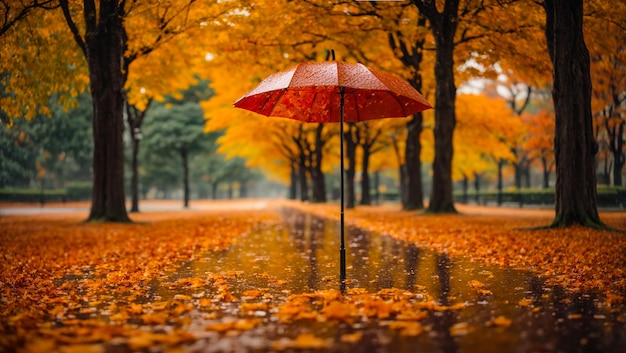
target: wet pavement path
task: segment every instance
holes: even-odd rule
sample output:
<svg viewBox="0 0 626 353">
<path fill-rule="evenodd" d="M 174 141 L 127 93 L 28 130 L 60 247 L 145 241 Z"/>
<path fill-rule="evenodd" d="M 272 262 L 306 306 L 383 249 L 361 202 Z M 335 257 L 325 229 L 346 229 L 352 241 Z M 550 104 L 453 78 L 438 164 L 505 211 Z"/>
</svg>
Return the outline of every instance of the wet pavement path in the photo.
<svg viewBox="0 0 626 353">
<path fill-rule="evenodd" d="M 281 344 L 302 334 L 311 334 L 326 341 L 325 351 L 354 352 L 626 352 L 626 329 L 624 307 L 612 308 L 596 293 L 570 293 L 562 288 L 545 286 L 541 279 L 526 271 L 499 268 L 431 252 L 385 236 L 373 235 L 350 227 L 346 232 L 348 276 L 348 293 L 380 293 L 390 288 L 398 288 L 397 293 L 412 293 L 412 301 L 431 302 L 443 307 L 459 306 L 459 310 L 428 309 L 426 317 L 420 318 L 420 333 L 415 335 L 394 329 L 393 318 L 350 321 L 295 320 L 285 323 L 278 319 L 279 305 L 289 301 L 291 295 L 339 290 L 338 271 L 338 223 L 295 211 L 283 210 L 285 222 L 282 226 L 263 229 L 238 239 L 234 245 L 220 252 L 208 252 L 196 261 L 184 263 L 178 271 L 152 283 L 152 297 L 148 301 L 171 300 L 184 293 L 200 303 L 201 310 L 193 309 L 190 315 L 189 330 L 199 339 L 183 348 L 187 351 L 220 352 L 261 352 L 270 350 L 301 351 L 297 345 Z M 234 320 L 254 320 L 253 328 L 236 331 Z M 212 286 L 194 286 L 190 278 L 211 278 Z M 248 300 L 250 312 L 244 313 L 242 308 Z M 359 339 L 352 340 L 343 338 L 356 334 Z M 205 329 L 218 325 L 224 329 Z"/>
</svg>

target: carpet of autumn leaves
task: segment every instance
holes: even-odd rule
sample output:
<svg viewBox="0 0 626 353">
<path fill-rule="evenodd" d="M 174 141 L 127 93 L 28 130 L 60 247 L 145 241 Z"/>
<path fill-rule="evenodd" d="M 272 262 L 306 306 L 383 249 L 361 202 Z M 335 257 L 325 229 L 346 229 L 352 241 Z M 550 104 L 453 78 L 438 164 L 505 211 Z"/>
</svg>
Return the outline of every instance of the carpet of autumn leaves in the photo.
<svg viewBox="0 0 626 353">
<path fill-rule="evenodd" d="M 133 347 L 141 347 L 142 342 L 153 344 L 160 342 L 177 343 L 190 338 L 184 334 L 137 334 L 124 325 L 116 324 L 116 319 L 126 322 L 130 315 L 145 313 L 139 302 L 148 295 L 150 281 L 176 269 L 182 261 L 190 261 L 202 251 L 218 250 L 228 246 L 234 238 L 244 235 L 252 229 L 278 221 L 280 217 L 269 211 L 232 210 L 227 212 L 158 212 L 133 216 L 134 224 L 83 224 L 84 214 L 23 216 L 0 216 L 0 252 L 3 258 L 0 264 L 0 348 L 23 347 L 22 351 L 43 352 L 52 350 L 58 342 L 72 345 L 60 347 L 62 351 L 86 352 L 102 350 L 89 344 L 111 340 L 116 337 L 124 339 Z M 186 310 L 183 302 L 166 307 L 174 315 Z M 90 319 L 92 313 L 104 311 L 109 317 L 108 322 Z M 158 323 L 158 316 L 143 316 L 144 321 Z"/>
<path fill-rule="evenodd" d="M 163 298 L 153 292 L 153 283 L 180 269 L 181 263 L 196 260 L 204 253 L 223 250 L 238 238 L 256 229 L 282 223 L 277 207 L 292 207 L 329 218 L 339 218 L 338 206 L 281 201 L 266 209 L 230 207 L 226 204 L 200 211 L 172 212 L 148 212 L 132 216 L 136 224 L 85 224 L 81 214 L 0 217 L 0 252 L 3 257 L 0 268 L 0 350 L 27 352 L 90 352 L 150 350 L 178 352 L 183 344 L 190 344 L 213 334 L 230 336 L 258 329 L 272 320 L 287 325 L 300 320 L 314 324 L 352 325 L 363 320 L 384 321 L 387 328 L 401 336 L 414 337 L 430 329 L 420 321 L 434 312 L 452 312 L 465 309 L 464 303 L 444 305 L 424 292 L 411 292 L 393 288 L 370 294 L 354 287 L 344 296 L 334 289 L 310 293 L 291 293 L 282 289 L 285 281 L 266 273 L 265 286 L 236 293 L 231 286 L 244 278 L 237 272 L 208 273 L 200 277 L 183 277 L 168 284 L 171 296 Z M 454 256 L 464 256 L 487 263 L 531 270 L 545 277 L 548 283 L 562 285 L 571 291 L 597 289 L 604 291 L 607 304 L 621 304 L 626 288 L 626 236 L 621 233 L 582 229 L 529 231 L 516 228 L 546 225 L 551 215 L 545 212 L 503 210 L 465 209 L 462 215 L 424 216 L 414 212 L 402 212 L 395 206 L 361 207 L 346 212 L 346 222 Z M 312 333 L 302 333 L 294 337 L 277 337 L 267 346 L 258 346 L 276 351 L 299 349 L 327 349 L 334 343 Z M 624 213 L 602 214 L 604 222 L 618 228 L 626 228 Z M 343 333 L 339 339 L 342 344 L 353 344 L 362 339 L 362 332 Z M 508 327 L 512 320 L 503 316 L 494 316 L 487 324 L 496 327 Z M 450 329 L 453 336 L 462 335 L 467 328 L 460 323 Z M 469 284 L 478 291 L 483 290 L 480 282 Z"/>
<path fill-rule="evenodd" d="M 453 215 L 425 215 L 418 212 L 403 212 L 397 205 L 386 205 L 379 207 L 362 206 L 346 211 L 345 216 L 346 223 L 374 232 L 415 243 L 419 246 L 447 253 L 452 256 L 462 256 L 487 263 L 529 270 L 546 277 L 548 283 L 561 285 L 571 291 L 598 289 L 617 295 L 626 293 L 626 234 L 617 231 L 613 232 L 577 227 L 562 229 L 528 230 L 528 228 L 545 226 L 553 220 L 553 211 L 458 206 L 460 213 Z M 290 206 L 328 218 L 339 219 L 338 206 L 313 204 L 291 203 Z M 607 212 L 601 214 L 601 218 L 607 225 L 620 230 L 626 229 L 626 212 Z"/>
</svg>

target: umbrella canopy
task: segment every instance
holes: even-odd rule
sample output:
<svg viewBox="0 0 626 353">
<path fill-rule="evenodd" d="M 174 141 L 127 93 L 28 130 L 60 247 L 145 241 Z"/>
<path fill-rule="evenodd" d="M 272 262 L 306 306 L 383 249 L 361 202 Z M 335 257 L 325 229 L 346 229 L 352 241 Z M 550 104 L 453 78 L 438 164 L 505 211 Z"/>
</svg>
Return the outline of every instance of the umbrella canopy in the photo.
<svg viewBox="0 0 626 353">
<path fill-rule="evenodd" d="M 352 64 L 333 60 L 324 62 L 301 63 L 290 70 L 274 74 L 266 78 L 254 89 L 234 103 L 235 107 L 246 109 L 267 116 L 283 117 L 306 122 L 321 123 L 340 122 L 340 170 L 344 171 L 343 144 L 343 121 L 355 122 L 388 117 L 405 117 L 433 107 L 411 85 L 396 76 L 366 67 L 361 64 Z M 344 225 L 344 177 L 342 171 L 340 187 L 341 206 L 340 219 L 340 292 L 345 293 L 346 279 L 346 263 Z"/>
<path fill-rule="evenodd" d="M 341 121 L 341 99 L 340 88 L 344 89 L 344 121 L 352 122 L 391 117 L 404 117 L 433 107 L 408 82 L 396 76 L 370 68 L 358 63 L 348 63 L 336 61 L 302 63 L 285 72 L 280 72 L 269 76 L 254 89 L 234 103 L 235 107 L 246 109 L 266 116 L 281 117 L 307 122 L 320 123 Z"/>
</svg>

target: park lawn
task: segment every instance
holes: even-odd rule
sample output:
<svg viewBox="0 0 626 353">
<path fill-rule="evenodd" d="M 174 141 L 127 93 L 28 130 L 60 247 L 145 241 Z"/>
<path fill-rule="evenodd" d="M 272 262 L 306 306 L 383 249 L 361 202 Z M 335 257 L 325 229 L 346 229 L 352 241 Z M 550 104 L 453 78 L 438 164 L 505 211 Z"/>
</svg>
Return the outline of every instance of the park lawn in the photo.
<svg viewBox="0 0 626 353">
<path fill-rule="evenodd" d="M 151 287 L 152 282 L 179 268 L 182 262 L 191 261 L 207 251 L 219 251 L 255 228 L 281 224 L 280 207 L 297 208 L 329 218 L 339 218 L 338 206 L 279 201 L 268 205 L 265 209 L 247 208 L 241 203 L 224 203 L 198 211 L 174 212 L 146 212 L 132 216 L 135 224 L 84 224 L 84 214 L 22 216 L 0 216 L 0 252 L 3 257 L 0 267 L 0 350 L 31 352 L 100 352 L 105 350 L 103 343 L 120 345 L 132 351 L 159 346 L 165 351 L 177 351 L 181 344 L 194 342 L 199 336 L 188 329 L 193 320 L 226 319 L 206 326 L 203 330 L 231 334 L 255 328 L 265 322 L 244 313 L 266 310 L 278 320 L 287 323 L 304 315 L 318 321 L 351 323 L 368 314 L 374 319 L 397 320 L 391 327 L 411 335 L 425 331 L 420 325 L 407 325 L 400 316 L 406 316 L 406 306 L 416 309 L 411 315 L 416 320 L 424 316 L 423 311 L 463 310 L 463 305 L 441 306 L 423 297 L 416 303 L 416 294 L 399 291 L 376 293 L 351 292 L 343 299 L 337 291 L 310 293 L 294 293 L 287 302 L 274 300 L 263 288 L 245 294 L 251 302 L 240 302 L 229 293 L 229 281 L 237 280 L 237 273 L 212 274 L 206 277 L 181 279 L 170 288 L 177 293 L 170 299 L 155 302 Z M 466 256 L 483 262 L 533 270 L 554 284 L 560 284 L 571 290 L 599 289 L 605 292 L 605 300 L 610 304 L 621 304 L 625 288 L 626 238 L 622 233 L 581 229 L 529 231 L 515 228 L 539 226 L 550 222 L 550 213 L 539 211 L 464 209 L 461 215 L 421 215 L 417 212 L 403 212 L 396 206 L 358 207 L 345 213 L 348 223 L 453 255 Z M 294 348 L 326 348 L 328 343 L 318 337 L 304 335 L 292 340 L 278 340 L 275 345 L 276 350 Z M 611 226 L 624 228 L 624 213 L 608 213 L 601 216 Z M 240 316 L 228 317 L 218 302 L 227 302 L 238 306 Z M 202 298 L 189 295 L 199 288 L 213 288 L 217 294 Z M 511 322 L 506 318 L 495 318 L 492 325 L 505 325 Z M 302 303 L 321 303 L 318 310 Z M 350 335 L 346 341 L 359 339 Z"/>
</svg>

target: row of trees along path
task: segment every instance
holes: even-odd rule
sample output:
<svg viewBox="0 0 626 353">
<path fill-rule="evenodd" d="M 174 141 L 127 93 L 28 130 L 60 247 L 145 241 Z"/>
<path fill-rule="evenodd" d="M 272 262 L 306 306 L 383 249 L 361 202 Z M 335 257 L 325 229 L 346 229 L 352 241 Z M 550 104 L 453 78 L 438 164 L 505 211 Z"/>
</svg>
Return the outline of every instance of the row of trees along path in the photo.
<svg viewBox="0 0 626 353">
<path fill-rule="evenodd" d="M 123 139 L 125 104 L 132 104 L 137 110 L 128 110 L 128 124 L 133 132 L 141 127 L 142 112 L 149 108 L 151 100 L 190 86 L 196 73 L 210 72 L 209 62 L 213 56 L 232 63 L 248 62 L 248 67 L 264 68 L 255 72 L 269 72 L 282 68 L 287 47 L 293 54 L 291 60 L 314 59 L 317 46 L 332 43 L 342 47 L 349 57 L 393 69 L 393 65 L 376 59 L 362 48 L 364 36 L 371 40 L 373 31 L 383 31 L 383 41 L 372 45 L 386 44 L 406 72 L 409 82 L 419 90 L 429 89 L 424 83 L 425 51 L 434 50 L 434 100 L 435 104 L 433 180 L 428 212 L 455 212 L 452 196 L 453 137 L 456 123 L 456 98 L 455 55 L 477 53 L 475 45 L 501 41 L 505 37 L 520 40 L 524 29 L 545 27 L 546 51 L 551 61 L 556 128 L 555 151 L 557 170 L 555 227 L 577 223 L 590 226 L 601 226 L 596 205 L 595 155 L 597 150 L 592 127 L 590 59 L 583 35 L 583 0 L 545 0 L 541 2 L 516 0 L 503 1 L 415 0 L 400 4 L 370 2 L 350 4 L 313 0 L 299 2 L 279 1 L 224 2 L 179 0 L 156 5 L 120 0 L 86 0 L 71 2 L 64 0 L 29 0 L 16 5 L 5 2 L 0 38 L 6 50 L 6 89 L 10 94 L 2 98 L 3 109 L 10 118 L 32 118 L 32 114 L 46 110 L 41 107 L 51 93 L 59 93 L 62 100 L 89 87 L 93 100 L 93 137 L 94 147 L 92 204 L 89 221 L 128 222 L 123 184 L 124 166 Z M 423 117 L 418 113 L 407 123 L 406 160 L 402 181 L 407 191 L 403 201 L 405 208 L 421 208 L 420 137 Z M 516 52 L 509 39 L 502 47 L 491 47 L 486 60 L 523 67 L 529 54 Z M 600 17 L 609 13 L 595 0 L 591 5 Z M 51 53 L 43 61 L 30 66 L 39 52 Z M 268 13 L 285 15 L 288 20 L 276 22 Z M 297 156 L 296 151 L 284 144 L 283 153 Z M 543 8 L 544 20 L 537 23 L 537 8 Z M 314 187 L 315 195 L 324 195 L 323 184 Z M 318 143 L 325 143 L 321 128 L 317 128 Z M 412 11 L 414 21 L 406 21 L 406 11 Z M 320 172 L 321 163 L 318 159 L 315 171 Z M 278 54 L 267 54 L 273 46 Z M 349 26 L 337 26 L 337 20 Z"/>
</svg>

